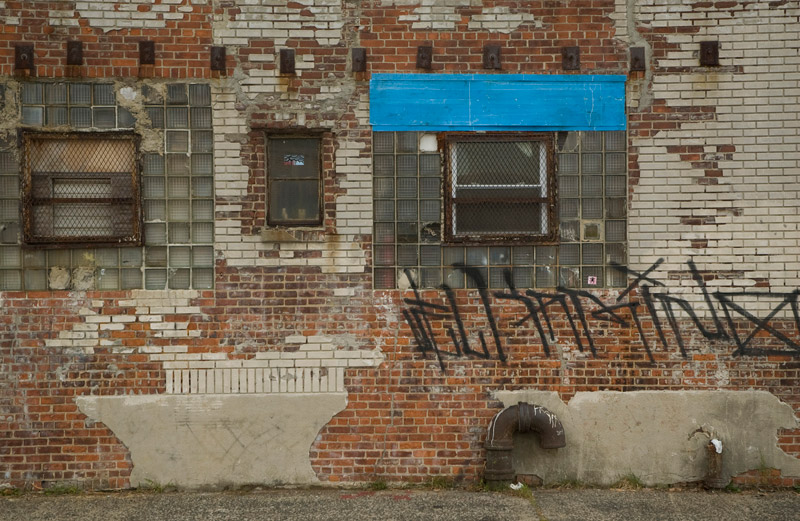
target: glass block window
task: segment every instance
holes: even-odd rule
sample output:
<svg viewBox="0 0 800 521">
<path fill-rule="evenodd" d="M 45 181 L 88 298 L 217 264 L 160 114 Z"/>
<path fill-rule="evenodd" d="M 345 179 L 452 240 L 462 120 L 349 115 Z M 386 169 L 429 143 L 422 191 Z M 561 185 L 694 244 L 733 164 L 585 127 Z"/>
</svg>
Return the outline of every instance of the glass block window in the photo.
<svg viewBox="0 0 800 521">
<path fill-rule="evenodd" d="M 21 216 L 20 207 L 21 181 L 19 173 L 19 163 L 10 151 L 0 151 L 0 289 L 9 290 L 17 290 L 22 288 L 23 274 L 22 270 L 23 266 L 22 251 L 19 244 L 21 235 L 20 230 Z"/>
<path fill-rule="evenodd" d="M 267 172 L 269 201 L 268 210 L 268 224 L 273 225 L 295 226 L 300 225 L 315 225 L 321 223 L 321 139 L 314 137 L 272 136 L 267 138 Z"/>
<path fill-rule="evenodd" d="M 626 262 L 627 208 L 627 137 L 624 131 L 609 132 L 563 132 L 558 134 L 557 144 L 558 166 L 560 253 L 559 284 L 569 287 L 617 287 L 626 285 L 625 275 L 610 267 L 615 263 L 623 266 Z"/>
<path fill-rule="evenodd" d="M 143 246 L 116 247 L 93 244 L 85 239 L 79 244 L 61 244 L 59 249 L 21 248 L 21 190 L 20 165 L 25 165 L 23 152 L 12 145 L 0 150 L 0 290 L 212 288 L 214 283 L 214 195 L 211 93 L 209 85 L 176 83 L 142 86 L 135 99 L 144 101 L 143 110 L 132 113 L 117 103 L 116 87 L 111 83 L 24 82 L 21 87 L 21 126 L 32 134 L 43 135 L 52 128 L 62 134 L 74 134 L 79 140 L 97 136 L 107 137 L 127 128 L 159 129 L 163 139 L 157 149 L 150 146 L 146 152 L 137 155 Z M 73 194 L 91 194 L 90 199 L 117 198 L 115 181 L 76 182 L 68 176 L 58 176 L 50 185 L 52 197 L 71 203 Z M 83 237 L 111 233 L 107 228 L 76 223 L 61 211 L 53 213 L 59 229 Z M 61 108 L 66 110 L 68 120 L 58 119 Z"/>
<path fill-rule="evenodd" d="M 552 141 L 550 134 L 449 134 L 447 140 L 448 174 L 444 193 L 445 207 L 445 238 L 450 242 L 486 242 L 513 239 L 532 241 L 552 241 L 555 234 L 554 218 L 555 194 L 553 188 L 553 164 Z"/>
<path fill-rule="evenodd" d="M 152 127 L 164 130 L 163 147 L 159 153 L 147 153 L 142 156 L 142 174 L 145 230 L 144 289 L 201 289 L 213 287 L 213 245 L 214 202 L 213 193 L 213 137 L 210 89 L 208 85 L 175 83 L 166 85 L 163 91 L 144 86 L 145 111 Z"/>
<path fill-rule="evenodd" d="M 423 132 L 373 133 L 373 163 L 374 227 L 373 244 L 374 286 L 377 290 L 407 285 L 409 276 L 419 287 L 433 288 L 445 284 L 452 288 L 474 287 L 480 283 L 499 290 L 511 284 L 518 288 L 554 288 L 560 285 L 573 288 L 625 287 L 626 279 L 611 264 L 626 264 L 627 141 L 626 132 L 581 132 L 552 134 L 553 165 L 557 173 L 554 184 L 560 198 L 550 224 L 558 227 L 559 235 L 552 243 L 538 244 L 534 233 L 528 240 L 499 236 L 489 244 L 459 244 L 445 239 L 444 223 L 448 215 L 444 204 L 459 180 L 448 188 L 442 177 L 442 163 L 439 151 L 419 150 Z M 525 175 L 507 170 L 508 174 L 498 174 L 505 184 L 526 190 L 537 190 Z M 518 163 L 527 164 L 521 157 L 532 158 L 541 141 L 535 141 L 526 152 L 517 146 Z M 542 164 L 528 158 L 529 170 L 541 172 Z M 458 266 L 475 268 L 468 277 Z M 497 219 L 493 212 L 489 212 L 484 220 Z M 507 189 L 491 187 L 499 192 Z"/>
</svg>

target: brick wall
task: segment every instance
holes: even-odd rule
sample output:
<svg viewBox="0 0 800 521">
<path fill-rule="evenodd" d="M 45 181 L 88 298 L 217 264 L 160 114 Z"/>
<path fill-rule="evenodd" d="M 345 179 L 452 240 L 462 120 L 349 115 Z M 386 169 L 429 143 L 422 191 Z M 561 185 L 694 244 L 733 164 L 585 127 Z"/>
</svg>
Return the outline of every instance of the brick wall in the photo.
<svg viewBox="0 0 800 521">
<path fill-rule="evenodd" d="M 159 2 L 0 2 L 0 84 L 4 85 L 0 137 L 9 165 L 0 174 L 13 180 L 21 162 L 18 129 L 42 130 L 42 125 L 22 123 L 20 85 L 34 81 L 113 82 L 118 103 L 127 107 L 123 87 L 164 89 L 176 83 L 210 84 L 213 128 L 214 288 L 43 291 L 18 288 L 0 293 L 0 484 L 37 488 L 68 481 L 96 488 L 130 487 L 131 455 L 110 430 L 78 412 L 75 396 L 120 394 L 238 394 L 347 392 L 347 407 L 322 429 L 308 454 L 319 481 L 424 481 L 436 476 L 472 481 L 483 473 L 485 428 L 501 406 L 493 391 L 527 389 L 554 390 L 565 400 L 582 391 L 763 389 L 800 409 L 797 300 L 798 274 L 798 43 L 797 3 L 618 1 L 547 2 L 472 0 L 367 0 L 242 1 L 166 0 Z M 545 287 L 438 290 L 429 288 L 373 289 L 373 140 L 369 119 L 369 73 L 416 73 L 417 45 L 433 46 L 432 74 L 481 73 L 484 44 L 501 45 L 502 73 L 562 74 L 562 47 L 580 46 L 580 74 L 628 74 L 628 234 L 625 284 L 617 288 Z M 265 136 L 273 132 L 312 132 L 323 136 L 323 225 L 297 228 L 272 228 L 266 223 Z M 146 136 L 146 153 L 164 153 L 165 139 L 133 105 L 137 131 Z M 3 223 L 18 222 L 19 198 L 13 183 L 0 194 Z M 35 45 L 35 70 L 28 73 L 14 69 L 14 45 Z M 720 67 L 699 66 L 699 41 L 720 41 Z M 645 47 L 647 71 L 628 73 L 628 47 Z M 3 280 L 26 279 L 27 267 L 13 259 L 0 261 Z M 780 432 L 779 447 L 800 456 L 800 429 Z M 83 41 L 84 65 L 66 66 L 66 42 Z M 367 48 L 368 73 L 351 73 L 351 47 Z M 226 47 L 227 71 L 210 71 L 209 47 Z M 156 65 L 139 65 L 139 40 L 155 41 Z M 296 74 L 279 73 L 279 50 L 295 50 Z M 3 230 L 1 247 L 20 250 L 18 235 Z M 771 481 L 789 485 L 794 478 L 775 473 Z"/>
</svg>

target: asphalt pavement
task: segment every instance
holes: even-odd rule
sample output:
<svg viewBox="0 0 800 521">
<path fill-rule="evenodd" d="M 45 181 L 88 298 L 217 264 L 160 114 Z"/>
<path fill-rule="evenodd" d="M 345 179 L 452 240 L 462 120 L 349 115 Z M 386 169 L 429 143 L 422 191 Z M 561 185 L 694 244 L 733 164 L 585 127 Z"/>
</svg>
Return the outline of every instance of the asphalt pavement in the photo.
<svg viewBox="0 0 800 521">
<path fill-rule="evenodd" d="M 148 493 L 132 492 L 71 494 L 54 496 L 35 493 L 0 497 L 0 520 L 27 521 L 79 520 L 83 521 L 162 520 L 230 520 L 389 521 L 413 520 L 440 521 L 448 520 L 469 521 L 617 521 L 643 520 L 648 521 L 800 521 L 800 493 L 790 491 L 768 492 L 747 491 L 738 493 L 689 490 L 536 489 L 519 493 L 473 492 L 458 490 L 393 489 L 380 491 L 325 489 L 257 489 L 248 491 L 203 493 L 189 492 Z"/>
</svg>

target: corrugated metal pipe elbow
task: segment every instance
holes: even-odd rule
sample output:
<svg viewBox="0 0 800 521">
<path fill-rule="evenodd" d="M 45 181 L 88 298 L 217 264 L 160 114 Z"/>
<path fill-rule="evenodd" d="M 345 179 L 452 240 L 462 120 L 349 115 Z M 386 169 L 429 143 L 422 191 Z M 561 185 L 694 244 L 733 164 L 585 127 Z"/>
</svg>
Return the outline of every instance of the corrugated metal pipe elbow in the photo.
<svg viewBox="0 0 800 521">
<path fill-rule="evenodd" d="M 485 478 L 487 484 L 496 486 L 510 483 L 515 477 L 512 458 L 513 440 L 513 434 L 517 432 L 521 433 L 534 432 L 538 434 L 541 448 L 552 449 L 564 447 L 566 443 L 564 428 L 556 415 L 543 407 L 522 402 L 518 404 L 507 408 L 495 415 L 489 425 L 486 442 L 487 456 Z"/>
</svg>

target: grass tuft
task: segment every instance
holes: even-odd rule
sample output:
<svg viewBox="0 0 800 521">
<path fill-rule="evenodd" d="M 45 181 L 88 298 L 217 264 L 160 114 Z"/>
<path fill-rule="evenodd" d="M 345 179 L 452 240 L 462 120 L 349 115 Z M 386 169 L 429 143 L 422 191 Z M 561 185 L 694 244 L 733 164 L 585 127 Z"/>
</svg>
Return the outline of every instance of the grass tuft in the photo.
<svg viewBox="0 0 800 521">
<path fill-rule="evenodd" d="M 429 489 L 438 490 L 452 489 L 456 488 L 455 480 L 442 476 L 435 476 L 428 481 L 424 486 Z"/>
<path fill-rule="evenodd" d="M 731 482 L 726 486 L 724 490 L 727 492 L 732 493 L 739 493 L 743 490 L 739 487 L 735 483 Z"/>
<path fill-rule="evenodd" d="M 378 480 L 371 482 L 369 485 L 369 489 L 375 491 L 379 491 L 388 489 L 388 483 L 382 480 Z"/>
<path fill-rule="evenodd" d="M 635 475 L 631 473 L 625 476 L 613 485 L 611 488 L 627 490 L 637 490 L 645 487 L 642 481 Z"/>
<path fill-rule="evenodd" d="M 42 491 L 46 495 L 58 496 L 65 495 L 74 495 L 83 493 L 83 489 L 75 485 L 65 485 L 54 485 L 46 488 Z"/>
<path fill-rule="evenodd" d="M 145 479 L 144 483 L 140 483 L 136 490 L 143 492 L 158 493 L 173 492 L 177 490 L 177 486 L 172 482 L 165 484 L 163 484 L 155 480 L 149 479 Z"/>
</svg>

